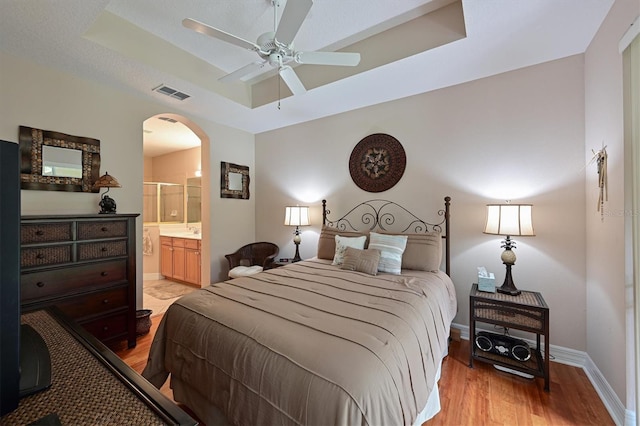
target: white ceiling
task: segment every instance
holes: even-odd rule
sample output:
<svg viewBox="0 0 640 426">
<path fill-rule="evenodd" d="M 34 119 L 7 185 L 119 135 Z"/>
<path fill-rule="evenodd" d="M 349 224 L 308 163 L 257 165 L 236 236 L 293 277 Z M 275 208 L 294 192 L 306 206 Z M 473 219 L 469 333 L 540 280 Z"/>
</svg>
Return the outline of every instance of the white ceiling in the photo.
<svg viewBox="0 0 640 426">
<path fill-rule="evenodd" d="M 167 113 L 185 113 L 254 133 L 258 133 L 421 93 L 584 52 L 610 8 L 614 0 L 462 0 L 466 37 L 459 40 L 316 87 L 301 95 L 283 98 L 279 109 L 276 101 L 252 108 L 240 99 L 250 98 L 251 86 L 266 77 L 257 75 L 246 81 L 223 84 L 216 79 L 257 59 L 257 54 L 183 28 L 182 18 L 193 18 L 251 41 L 273 28 L 273 7 L 268 0 L 0 0 L 0 50 L 167 105 Z M 316 0 L 295 39 L 296 48 L 305 51 L 338 50 L 395 25 L 401 24 L 451 0 Z M 192 96 L 182 102 L 151 91 L 162 83 Z M 165 131 L 152 129 L 158 120 L 147 120 L 144 126 L 158 136 Z"/>
</svg>

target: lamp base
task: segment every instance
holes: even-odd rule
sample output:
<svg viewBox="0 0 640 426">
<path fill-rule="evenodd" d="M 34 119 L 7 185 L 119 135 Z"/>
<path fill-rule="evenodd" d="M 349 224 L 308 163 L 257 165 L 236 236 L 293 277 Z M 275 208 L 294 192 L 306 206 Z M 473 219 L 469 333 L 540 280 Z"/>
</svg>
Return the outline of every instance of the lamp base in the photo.
<svg viewBox="0 0 640 426">
<path fill-rule="evenodd" d="M 292 263 L 294 263 L 302 260 L 299 253 L 299 246 L 300 242 L 294 241 L 296 248 L 295 254 L 292 260 Z"/>
<path fill-rule="evenodd" d="M 521 290 L 518 290 L 513 282 L 511 274 L 511 269 L 512 265 L 505 262 L 506 268 L 506 274 L 505 279 L 502 286 L 496 289 L 499 293 L 508 294 L 514 296 L 521 294 Z"/>
</svg>

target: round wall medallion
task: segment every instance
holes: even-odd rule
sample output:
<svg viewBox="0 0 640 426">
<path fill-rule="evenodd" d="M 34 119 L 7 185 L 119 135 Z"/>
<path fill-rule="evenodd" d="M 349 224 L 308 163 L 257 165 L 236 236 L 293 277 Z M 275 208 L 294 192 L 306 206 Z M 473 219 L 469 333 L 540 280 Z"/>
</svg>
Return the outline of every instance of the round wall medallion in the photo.
<svg viewBox="0 0 640 426">
<path fill-rule="evenodd" d="M 404 149 L 398 140 L 388 134 L 377 133 L 365 137 L 356 145 L 351 154 L 349 162 L 349 170 L 354 183 L 360 188 L 368 192 L 381 192 L 392 188 L 401 178 L 404 172 L 406 164 L 406 157 Z"/>
</svg>

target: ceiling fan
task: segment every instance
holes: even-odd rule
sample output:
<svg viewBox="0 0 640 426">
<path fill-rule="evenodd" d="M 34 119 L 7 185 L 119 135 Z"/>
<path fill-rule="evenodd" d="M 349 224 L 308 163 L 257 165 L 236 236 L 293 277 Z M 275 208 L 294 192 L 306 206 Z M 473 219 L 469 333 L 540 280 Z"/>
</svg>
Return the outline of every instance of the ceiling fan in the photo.
<svg viewBox="0 0 640 426">
<path fill-rule="evenodd" d="M 286 4 L 279 24 L 277 24 L 277 9 L 280 4 L 280 0 L 271 0 L 274 10 L 274 31 L 261 34 L 255 43 L 246 40 L 193 19 L 187 18 L 182 21 L 184 27 L 238 46 L 257 52 L 261 59 L 251 63 L 219 79 L 221 81 L 233 81 L 250 74 L 262 68 L 267 64 L 278 69 L 279 74 L 294 95 L 304 93 L 306 89 L 294 70 L 289 64 L 303 64 L 349 66 L 356 66 L 360 61 L 360 53 L 338 52 L 323 52 L 319 51 L 311 52 L 296 51 L 293 44 L 293 40 L 310 10 L 313 0 L 288 0 Z"/>
</svg>

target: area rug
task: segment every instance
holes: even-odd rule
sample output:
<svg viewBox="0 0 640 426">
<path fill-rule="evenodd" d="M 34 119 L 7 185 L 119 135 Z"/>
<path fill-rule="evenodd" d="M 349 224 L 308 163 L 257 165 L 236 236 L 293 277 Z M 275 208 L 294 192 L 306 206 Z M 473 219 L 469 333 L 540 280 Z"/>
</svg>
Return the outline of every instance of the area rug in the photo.
<svg viewBox="0 0 640 426">
<path fill-rule="evenodd" d="M 160 281 L 157 283 L 145 283 L 143 293 L 158 299 L 165 300 L 176 298 L 196 290 L 196 288 L 188 285 L 167 281 Z"/>
</svg>

